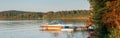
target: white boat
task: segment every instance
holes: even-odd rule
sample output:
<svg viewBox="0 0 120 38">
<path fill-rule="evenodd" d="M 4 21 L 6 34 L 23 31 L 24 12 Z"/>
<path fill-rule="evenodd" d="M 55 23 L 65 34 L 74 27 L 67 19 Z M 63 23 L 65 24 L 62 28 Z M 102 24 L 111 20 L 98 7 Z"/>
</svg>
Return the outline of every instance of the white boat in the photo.
<svg viewBox="0 0 120 38">
<path fill-rule="evenodd" d="M 50 25 L 40 26 L 40 28 L 42 28 L 44 30 L 48 30 L 59 31 L 57 30 L 62 31 L 72 31 L 75 30 L 71 28 L 67 28 L 67 29 L 63 27 L 65 26 L 73 26 L 70 24 L 64 25 L 60 24 L 56 24 L 54 25 Z"/>
<path fill-rule="evenodd" d="M 53 21 L 53 22 L 47 25 L 44 25 L 44 26 L 40 26 L 40 28 L 42 28 L 43 30 L 45 30 L 45 31 L 74 31 L 74 28 L 69 28 L 69 27 L 72 27 L 72 24 L 60 24 L 60 23 L 58 23 L 58 21 L 60 21 L 60 20 Z M 68 26 L 68 28 L 64 28 L 65 26 Z M 54 23 L 52 24 L 52 23 Z M 57 22 L 56 22 L 57 21 Z M 55 24 L 56 23 L 56 24 Z"/>
</svg>

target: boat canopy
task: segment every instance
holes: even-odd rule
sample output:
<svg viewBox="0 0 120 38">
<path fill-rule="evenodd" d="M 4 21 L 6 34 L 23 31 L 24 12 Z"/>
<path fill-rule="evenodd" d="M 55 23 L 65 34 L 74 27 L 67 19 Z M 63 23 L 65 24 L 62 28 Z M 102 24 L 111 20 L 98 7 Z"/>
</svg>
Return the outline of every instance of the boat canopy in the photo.
<svg viewBox="0 0 120 38">
<path fill-rule="evenodd" d="M 53 24 L 64 24 L 64 21 L 60 20 L 54 20 L 50 22 Z"/>
</svg>

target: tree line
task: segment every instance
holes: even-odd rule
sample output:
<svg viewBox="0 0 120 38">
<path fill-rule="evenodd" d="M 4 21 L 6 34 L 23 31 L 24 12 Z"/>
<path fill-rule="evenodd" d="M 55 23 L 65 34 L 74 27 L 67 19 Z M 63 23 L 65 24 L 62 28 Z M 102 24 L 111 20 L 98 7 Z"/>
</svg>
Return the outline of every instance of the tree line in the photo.
<svg viewBox="0 0 120 38">
<path fill-rule="evenodd" d="M 4 11 L 0 12 L 0 20 L 30 20 L 41 19 L 42 18 L 44 13 L 38 12 L 31 12 L 19 11 L 14 10 L 10 10 L 8 11 Z"/>
<path fill-rule="evenodd" d="M 47 12 L 43 17 L 44 19 L 51 20 L 57 20 L 58 18 L 58 20 L 71 21 L 76 21 L 74 20 L 79 21 L 83 20 L 87 17 L 90 16 L 90 11 L 88 10 L 72 10 L 68 11 L 59 11 L 55 12 L 51 11 Z"/>
<path fill-rule="evenodd" d="M 88 16 L 90 16 L 89 12 L 90 14 L 90 11 L 88 10 L 75 10 L 65 11 L 61 11 L 53 12 L 55 11 L 43 12 L 32 12 L 18 11 L 14 10 L 10 10 L 8 11 L 4 11 L 0 12 L 0 20 L 37 20 L 41 19 L 48 20 L 54 20 L 58 19 L 63 20 L 71 20 L 69 19 L 74 20 L 79 19 L 77 20 L 83 19 Z"/>
</svg>

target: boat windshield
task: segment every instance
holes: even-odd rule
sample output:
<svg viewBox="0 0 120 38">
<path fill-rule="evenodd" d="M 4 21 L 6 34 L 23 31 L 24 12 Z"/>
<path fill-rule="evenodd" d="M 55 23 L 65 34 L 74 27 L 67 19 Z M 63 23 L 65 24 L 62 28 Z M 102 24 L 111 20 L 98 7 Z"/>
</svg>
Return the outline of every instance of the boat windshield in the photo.
<svg viewBox="0 0 120 38">
<path fill-rule="evenodd" d="M 48 23 L 48 25 L 51 25 L 58 24 L 60 23 Z"/>
<path fill-rule="evenodd" d="M 65 23 L 61 20 L 54 20 L 49 23 L 50 25 L 53 24 L 61 24 Z"/>
</svg>

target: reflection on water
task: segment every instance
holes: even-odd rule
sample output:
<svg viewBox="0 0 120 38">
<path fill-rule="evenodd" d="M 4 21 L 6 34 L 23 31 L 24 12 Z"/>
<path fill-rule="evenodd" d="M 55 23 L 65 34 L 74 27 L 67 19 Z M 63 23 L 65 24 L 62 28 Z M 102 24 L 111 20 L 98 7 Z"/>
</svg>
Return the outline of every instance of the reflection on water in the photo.
<svg viewBox="0 0 120 38">
<path fill-rule="evenodd" d="M 25 20 L 19 21 L 21 20 L 18 20 L 14 21 L 0 21 L 0 38 L 86 38 L 87 36 L 87 35 L 86 31 L 82 31 L 72 32 L 58 32 L 52 33 L 50 32 L 40 31 L 40 28 L 37 28 L 41 25 L 46 25 L 46 23 L 41 20 Z M 85 23 L 83 22 L 79 23 L 72 23 L 75 25 L 82 25 Z M 67 23 L 68 23 L 68 22 L 67 21 Z"/>
</svg>

